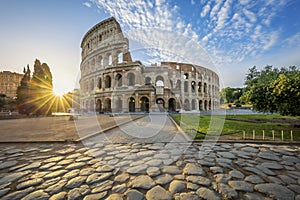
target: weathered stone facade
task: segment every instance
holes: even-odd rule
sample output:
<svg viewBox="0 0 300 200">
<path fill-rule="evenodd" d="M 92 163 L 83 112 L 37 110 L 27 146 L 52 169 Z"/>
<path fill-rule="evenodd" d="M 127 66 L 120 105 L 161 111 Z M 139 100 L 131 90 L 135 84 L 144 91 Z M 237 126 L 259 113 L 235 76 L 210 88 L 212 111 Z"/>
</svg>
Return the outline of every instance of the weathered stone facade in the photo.
<svg viewBox="0 0 300 200">
<path fill-rule="evenodd" d="M 188 111 L 211 110 L 216 109 L 219 105 L 219 79 L 217 74 L 211 70 L 203 67 L 190 64 L 171 62 L 163 62 L 159 65 L 144 66 L 140 61 L 132 61 L 131 55 L 129 51 L 128 39 L 124 37 L 119 24 L 114 18 L 110 18 L 101 22 L 88 31 L 84 37 L 81 44 L 82 51 L 81 74 L 80 84 L 81 92 L 81 107 L 87 111 L 108 112 L 143 112 L 166 111 Z"/>
<path fill-rule="evenodd" d="M 19 86 L 23 76 L 23 74 L 21 74 L 14 72 L 7 71 L 4 71 L 0 72 L 0 94 L 3 94 L 11 98 L 16 98 L 17 93 L 17 89 Z"/>
</svg>

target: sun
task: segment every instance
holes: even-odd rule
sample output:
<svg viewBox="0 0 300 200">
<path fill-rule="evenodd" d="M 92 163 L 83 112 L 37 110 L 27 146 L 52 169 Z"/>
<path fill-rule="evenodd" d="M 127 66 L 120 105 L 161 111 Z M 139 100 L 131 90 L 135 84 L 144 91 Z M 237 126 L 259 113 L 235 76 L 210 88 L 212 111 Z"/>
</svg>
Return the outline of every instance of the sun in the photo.
<svg viewBox="0 0 300 200">
<path fill-rule="evenodd" d="M 65 93 L 65 92 L 58 90 L 53 88 L 53 94 L 56 96 L 62 97 Z"/>
</svg>

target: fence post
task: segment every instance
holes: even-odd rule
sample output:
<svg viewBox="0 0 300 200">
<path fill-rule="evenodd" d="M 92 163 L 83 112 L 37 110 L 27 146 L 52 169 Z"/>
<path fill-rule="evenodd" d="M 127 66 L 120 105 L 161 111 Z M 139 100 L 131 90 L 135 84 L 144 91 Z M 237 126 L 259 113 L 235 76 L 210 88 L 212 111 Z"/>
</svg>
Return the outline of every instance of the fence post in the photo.
<svg viewBox="0 0 300 200">
<path fill-rule="evenodd" d="M 292 130 L 290 131 L 291 137 L 291 141 L 293 141 L 293 131 Z"/>
<path fill-rule="evenodd" d="M 255 130 L 253 130 L 253 140 L 255 140 Z"/>
<path fill-rule="evenodd" d="M 265 140 L 265 131 L 263 129 L 263 140 Z"/>
<path fill-rule="evenodd" d="M 243 139 L 245 140 L 246 139 L 245 132 L 244 130 L 243 132 Z"/>
<path fill-rule="evenodd" d="M 282 129 L 281 134 L 281 140 L 284 141 L 284 133 Z"/>
<path fill-rule="evenodd" d="M 274 142 L 275 138 L 275 135 L 273 134 L 275 134 L 273 129 L 272 132 L 272 138 Z"/>
</svg>

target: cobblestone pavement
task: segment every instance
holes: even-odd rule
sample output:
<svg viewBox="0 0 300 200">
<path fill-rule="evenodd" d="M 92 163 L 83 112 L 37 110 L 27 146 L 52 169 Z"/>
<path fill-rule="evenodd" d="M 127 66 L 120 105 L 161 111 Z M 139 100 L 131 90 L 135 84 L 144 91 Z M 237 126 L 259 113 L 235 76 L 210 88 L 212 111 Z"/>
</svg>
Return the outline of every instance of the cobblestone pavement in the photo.
<svg viewBox="0 0 300 200">
<path fill-rule="evenodd" d="M 225 143 L 210 144 L 164 143 L 93 143 L 89 142 L 84 145 L 80 143 L 51 143 L 0 144 L 0 199 L 7 199 L 132 199 L 223 199 L 300 199 L 300 163 L 299 146 L 242 144 L 238 143 L 233 144 Z"/>
</svg>

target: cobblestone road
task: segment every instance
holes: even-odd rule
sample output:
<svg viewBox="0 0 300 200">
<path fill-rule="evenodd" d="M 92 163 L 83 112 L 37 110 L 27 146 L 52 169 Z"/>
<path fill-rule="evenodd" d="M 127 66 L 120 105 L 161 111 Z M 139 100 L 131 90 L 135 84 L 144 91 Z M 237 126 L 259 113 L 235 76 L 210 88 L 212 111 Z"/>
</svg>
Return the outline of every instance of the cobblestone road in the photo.
<svg viewBox="0 0 300 200">
<path fill-rule="evenodd" d="M 148 144 L 139 143 L 125 144 L 93 144 L 89 143 L 88 147 L 77 144 L 1 144 L 0 163 L 1 174 L 0 181 L 0 199 L 7 199 L 103 199 L 107 198 L 112 199 L 160 199 L 260 199 L 269 197 L 273 199 L 300 199 L 300 171 L 299 146 L 258 145 L 250 144 L 228 144 L 224 143 L 216 144 L 213 148 L 207 143 L 204 147 L 199 144 L 160 143 Z"/>
<path fill-rule="evenodd" d="M 204 144 L 198 143 L 191 144 L 182 142 L 180 143 L 168 140 L 164 141 L 165 135 L 160 133 L 154 134 L 152 138 L 160 139 L 162 141 L 142 140 L 143 129 L 139 129 L 139 141 L 132 140 L 133 136 L 128 138 L 127 143 L 111 142 L 114 137 L 101 142 L 97 136 L 83 143 L 24 143 L 0 144 L 0 199 L 86 199 L 130 199 L 134 200 L 145 199 L 180 199 L 184 200 L 199 199 L 300 199 L 300 163 L 299 146 L 288 145 L 266 145 L 231 143 Z M 168 120 L 160 131 L 170 134 Z M 119 130 L 127 131 L 122 125 Z M 145 123 L 148 119 L 143 119 L 140 123 Z"/>
</svg>

